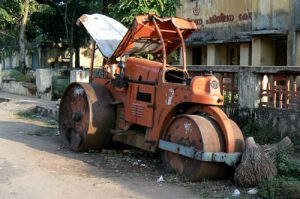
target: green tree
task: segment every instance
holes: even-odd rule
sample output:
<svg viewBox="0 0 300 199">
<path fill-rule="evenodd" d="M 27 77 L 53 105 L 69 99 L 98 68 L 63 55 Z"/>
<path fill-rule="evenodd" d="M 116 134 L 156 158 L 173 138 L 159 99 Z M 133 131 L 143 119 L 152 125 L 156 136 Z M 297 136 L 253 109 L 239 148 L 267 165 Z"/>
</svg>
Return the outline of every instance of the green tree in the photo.
<svg viewBox="0 0 300 199">
<path fill-rule="evenodd" d="M 72 58 L 75 53 L 75 66 L 77 69 L 80 65 L 80 47 L 86 44 L 88 39 L 88 35 L 83 29 L 76 26 L 76 22 L 79 17 L 83 14 L 91 14 L 97 12 L 101 12 L 102 6 L 102 1 L 96 0 L 88 0 L 90 1 L 82 0 L 37 0 L 40 4 L 44 4 L 50 6 L 55 12 L 51 15 L 60 20 L 52 20 L 47 23 L 51 23 L 50 27 L 54 27 L 55 30 L 55 23 L 57 26 L 56 31 L 60 32 L 56 35 L 62 35 L 63 32 L 63 36 L 60 40 L 68 44 L 70 55 L 70 59 L 69 63 L 71 68 L 73 65 L 73 60 Z M 43 27 L 42 30 L 48 33 L 48 39 L 51 38 L 56 40 L 59 39 L 52 34 L 50 30 L 45 27 L 39 22 L 35 24 L 36 26 Z M 39 18 L 46 15 L 36 15 L 35 17 Z M 63 29 L 61 25 L 61 24 L 63 24 Z M 49 20 L 48 16 L 46 19 Z"/>
<path fill-rule="evenodd" d="M 111 5 L 110 9 L 110 15 L 124 24 L 124 25 L 129 26 L 132 22 L 135 16 L 142 14 L 153 13 L 154 13 L 162 17 L 168 17 L 175 16 L 176 14 L 176 9 L 180 7 L 181 5 L 180 0 L 120 0 L 117 4 Z"/>
<path fill-rule="evenodd" d="M 0 45 L 6 52 L 14 49 L 18 49 L 20 55 L 19 66 L 24 68 L 25 64 L 26 40 L 26 29 L 28 21 L 28 17 L 31 13 L 35 11 L 36 2 L 33 0 L 13 0 L 15 1 L 7 0 L 1 0 L 0 3 Z"/>
<path fill-rule="evenodd" d="M 21 11 L 21 6 L 20 2 L 8 0 L 1 0 L 0 3 L 0 40 L 1 54 L 8 52 L 12 47 L 16 47 L 18 39 L 18 27 L 20 15 L 18 13 L 22 12 Z M 10 48 L 3 48 L 7 46 L 10 46 Z"/>
</svg>

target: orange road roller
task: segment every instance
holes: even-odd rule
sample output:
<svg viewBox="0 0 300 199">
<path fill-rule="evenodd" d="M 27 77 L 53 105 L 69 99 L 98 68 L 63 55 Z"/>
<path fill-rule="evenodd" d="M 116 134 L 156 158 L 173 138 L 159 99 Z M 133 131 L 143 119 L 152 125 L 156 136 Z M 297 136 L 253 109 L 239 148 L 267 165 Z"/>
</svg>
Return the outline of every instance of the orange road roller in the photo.
<svg viewBox="0 0 300 199">
<path fill-rule="evenodd" d="M 163 163 L 168 167 L 183 175 L 192 181 L 198 181 L 204 178 L 220 178 L 227 175 L 240 160 L 241 154 L 244 148 L 244 139 L 240 129 L 220 108 L 224 103 L 224 99 L 221 93 L 218 79 L 211 74 L 191 77 L 187 70 L 185 41 L 197 28 L 194 22 L 179 18 L 161 18 L 152 14 L 137 16 L 129 29 L 113 19 L 100 14 L 82 15 L 76 23 L 85 27 L 93 39 L 91 54 L 90 83 L 71 83 L 65 91 L 61 100 L 59 115 L 59 130 L 64 143 L 74 151 L 84 151 L 106 147 L 111 141 L 118 142 L 136 147 L 149 152 L 161 152 Z M 181 65 L 176 67 L 168 64 L 168 56 L 180 47 Z M 103 69 L 99 71 L 94 70 L 94 55 L 97 48 L 104 57 Z M 152 59 L 144 59 L 150 55 Z"/>
</svg>

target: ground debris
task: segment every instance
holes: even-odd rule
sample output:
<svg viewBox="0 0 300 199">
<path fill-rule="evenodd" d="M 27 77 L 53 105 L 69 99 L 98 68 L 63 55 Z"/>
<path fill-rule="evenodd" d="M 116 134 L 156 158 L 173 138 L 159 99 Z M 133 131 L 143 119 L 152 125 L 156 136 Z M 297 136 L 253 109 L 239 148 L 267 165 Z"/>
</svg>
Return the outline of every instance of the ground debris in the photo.
<svg viewBox="0 0 300 199">
<path fill-rule="evenodd" d="M 240 195 L 240 191 L 237 189 L 235 189 L 232 195 L 234 197 L 239 197 Z"/>
<path fill-rule="evenodd" d="M 247 192 L 247 194 L 254 195 L 258 193 L 258 189 L 256 188 L 251 188 L 253 189 L 249 189 Z"/>
<path fill-rule="evenodd" d="M 165 181 L 162 175 L 158 177 L 157 181 L 158 183 L 165 182 Z"/>
</svg>

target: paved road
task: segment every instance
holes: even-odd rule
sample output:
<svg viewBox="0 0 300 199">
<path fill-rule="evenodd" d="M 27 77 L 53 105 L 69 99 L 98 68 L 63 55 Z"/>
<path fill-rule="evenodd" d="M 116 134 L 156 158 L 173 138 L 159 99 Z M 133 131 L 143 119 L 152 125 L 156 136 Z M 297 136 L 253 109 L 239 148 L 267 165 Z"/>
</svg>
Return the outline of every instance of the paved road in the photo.
<svg viewBox="0 0 300 199">
<path fill-rule="evenodd" d="M 22 198 L 27 199 L 62 198 L 83 199 L 95 198 L 99 199 L 120 198 L 159 198 L 163 199 L 170 198 L 200 198 L 196 194 L 189 189 L 178 185 L 166 183 L 157 183 L 154 176 L 150 176 L 146 181 L 143 176 L 137 175 L 131 170 L 128 174 L 125 169 L 117 173 L 114 170 L 89 164 L 84 159 L 89 155 L 74 153 L 62 148 L 61 143 L 55 129 L 47 128 L 47 123 L 25 119 L 21 119 L 15 116 L 15 112 L 21 110 L 25 110 L 35 105 L 18 99 L 14 101 L 0 103 L 0 198 Z"/>
</svg>

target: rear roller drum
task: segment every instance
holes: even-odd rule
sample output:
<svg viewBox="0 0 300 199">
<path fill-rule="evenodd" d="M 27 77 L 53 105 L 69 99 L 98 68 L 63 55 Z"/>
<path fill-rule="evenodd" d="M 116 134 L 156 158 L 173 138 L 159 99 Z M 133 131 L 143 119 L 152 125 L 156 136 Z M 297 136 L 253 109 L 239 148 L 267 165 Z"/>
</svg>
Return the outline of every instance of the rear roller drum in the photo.
<svg viewBox="0 0 300 199">
<path fill-rule="evenodd" d="M 63 142 L 74 151 L 86 151 L 90 149 L 101 149 L 110 141 L 111 137 L 109 131 L 110 129 L 114 128 L 115 122 L 115 110 L 108 103 L 112 101 L 112 97 L 108 89 L 101 85 L 82 83 L 72 83 L 65 91 L 61 100 L 59 114 L 59 129 Z"/>
<path fill-rule="evenodd" d="M 198 150 L 209 152 L 226 152 L 226 146 L 224 138 L 221 130 L 215 121 L 211 118 L 206 116 L 192 115 L 180 115 L 172 120 L 167 129 L 164 138 L 164 140 L 186 146 L 193 147 Z M 209 162 L 205 162 L 184 157 L 178 154 L 166 151 L 162 151 L 162 158 L 165 165 L 168 169 L 174 169 L 178 173 L 184 176 L 192 181 L 198 181 L 204 178 L 219 178 L 226 177 L 232 173 L 232 169 L 224 164 L 218 163 Z"/>
</svg>

